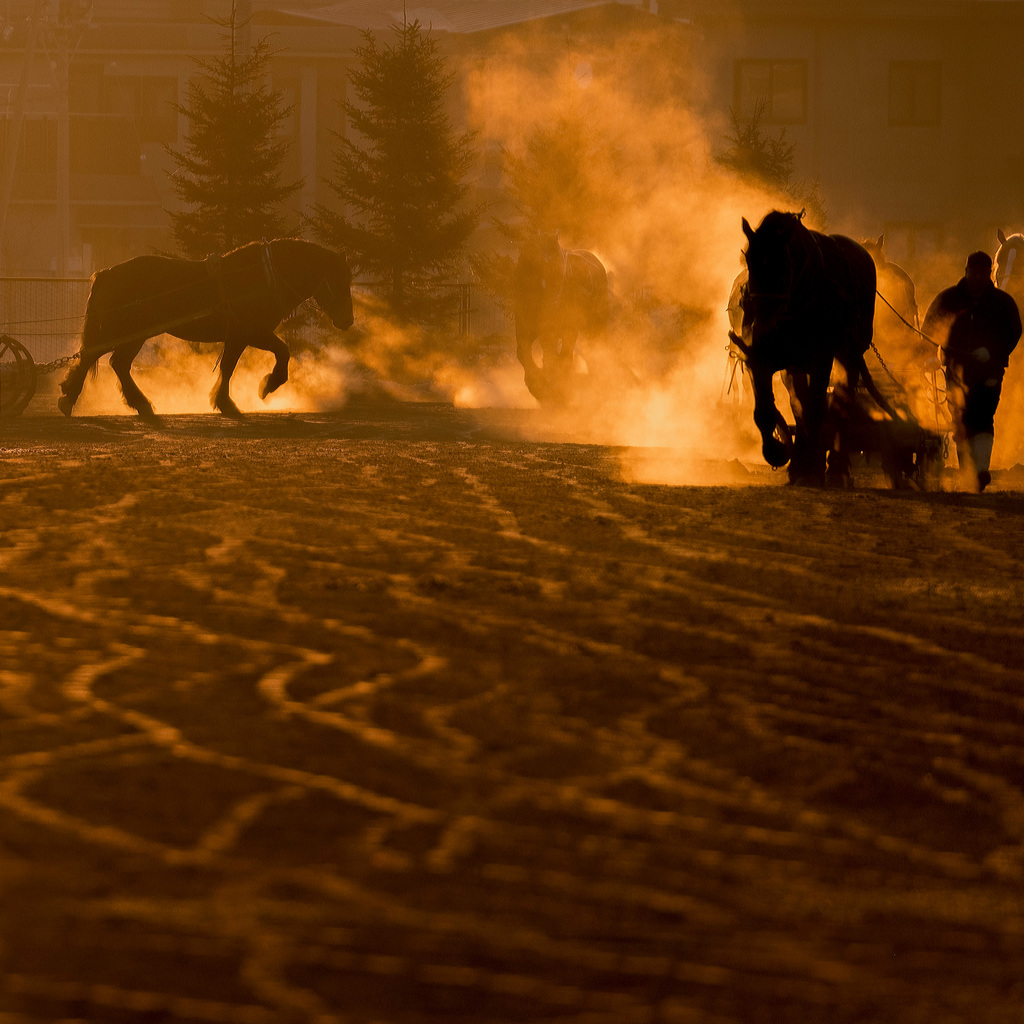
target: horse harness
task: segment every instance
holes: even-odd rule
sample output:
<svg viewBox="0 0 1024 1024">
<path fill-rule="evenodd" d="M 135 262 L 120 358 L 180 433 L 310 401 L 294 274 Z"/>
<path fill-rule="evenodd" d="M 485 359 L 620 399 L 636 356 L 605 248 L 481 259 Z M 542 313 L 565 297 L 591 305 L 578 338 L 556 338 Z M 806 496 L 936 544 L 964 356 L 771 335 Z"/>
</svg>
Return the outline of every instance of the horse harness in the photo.
<svg viewBox="0 0 1024 1024">
<path fill-rule="evenodd" d="M 241 299 L 230 297 L 226 285 L 228 273 L 223 264 L 225 256 L 220 254 L 211 254 L 203 260 L 209 275 L 217 289 L 217 306 L 210 312 L 222 315 L 226 335 L 230 335 L 236 322 L 236 309 L 254 296 L 268 294 L 276 309 L 281 309 L 285 314 L 308 296 L 287 295 L 286 282 L 282 281 L 275 267 L 270 242 L 264 240 L 261 245 L 259 266 L 260 280 L 253 283 L 252 287 L 243 292 Z"/>
</svg>

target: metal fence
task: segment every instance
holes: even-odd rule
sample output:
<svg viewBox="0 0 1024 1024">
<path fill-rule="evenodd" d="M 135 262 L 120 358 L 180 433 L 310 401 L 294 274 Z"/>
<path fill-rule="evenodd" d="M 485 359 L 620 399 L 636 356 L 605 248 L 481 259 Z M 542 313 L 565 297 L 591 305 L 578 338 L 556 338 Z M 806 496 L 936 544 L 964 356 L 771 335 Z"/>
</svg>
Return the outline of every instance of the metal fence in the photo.
<svg viewBox="0 0 1024 1024">
<path fill-rule="evenodd" d="M 89 278 L 21 278 L 0 278 L 0 333 L 9 335 L 21 342 L 30 353 L 35 364 L 44 364 L 72 353 L 78 348 L 90 286 Z"/>
<path fill-rule="evenodd" d="M 0 334 L 9 335 L 22 343 L 37 364 L 45 364 L 77 351 L 90 289 L 90 278 L 0 277 Z M 452 334 L 481 337 L 512 334 L 511 317 L 495 297 L 472 283 L 453 283 L 438 286 L 435 293 L 443 305 L 445 322 Z M 377 282 L 356 282 L 353 289 L 380 295 L 387 287 Z"/>
<path fill-rule="evenodd" d="M 449 331 L 460 336 L 475 336 L 504 335 L 512 333 L 512 318 L 495 296 L 473 284 L 474 283 L 441 283 L 431 288 L 431 295 L 437 302 L 442 314 L 441 319 Z M 390 286 L 387 282 L 371 281 L 354 281 L 353 292 L 382 297 L 388 294 Z"/>
</svg>

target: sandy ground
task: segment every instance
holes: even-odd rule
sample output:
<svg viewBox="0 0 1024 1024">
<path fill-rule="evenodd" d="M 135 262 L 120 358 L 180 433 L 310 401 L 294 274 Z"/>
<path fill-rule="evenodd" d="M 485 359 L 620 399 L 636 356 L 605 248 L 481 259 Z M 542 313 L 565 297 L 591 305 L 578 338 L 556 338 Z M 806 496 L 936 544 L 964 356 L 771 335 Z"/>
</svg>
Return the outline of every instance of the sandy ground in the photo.
<svg viewBox="0 0 1024 1024">
<path fill-rule="evenodd" d="M 708 470 L 728 488 L 633 483 L 660 455 L 607 448 L 530 440 L 534 414 L 395 405 L 324 414 L 254 416 L 239 424 L 208 416 L 172 417 L 160 432 L 126 418 L 25 418 L 0 425 L 0 1022 L 350 1022 L 358 1024 L 853 1022 L 1018 1022 L 1024 1018 L 1024 656 L 1024 476 L 1002 473 L 986 495 L 893 493 L 865 474 L 857 491 L 823 493 L 780 487 L 780 476 L 731 464 Z"/>
</svg>

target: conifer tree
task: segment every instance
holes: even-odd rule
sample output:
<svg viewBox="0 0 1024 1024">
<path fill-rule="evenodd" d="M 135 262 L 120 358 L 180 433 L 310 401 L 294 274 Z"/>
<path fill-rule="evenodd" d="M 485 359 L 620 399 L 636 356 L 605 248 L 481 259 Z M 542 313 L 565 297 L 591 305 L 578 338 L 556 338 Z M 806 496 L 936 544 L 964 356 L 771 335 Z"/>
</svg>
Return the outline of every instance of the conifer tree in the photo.
<svg viewBox="0 0 1024 1024">
<path fill-rule="evenodd" d="M 822 229 L 827 225 L 828 216 L 818 181 L 794 181 L 796 144 L 787 138 L 786 129 L 782 127 L 778 136 L 770 135 L 764 127 L 767 110 L 767 100 L 761 100 L 756 104 L 753 116 L 748 120 L 742 119 L 731 109 L 732 134 L 726 137 L 731 146 L 716 159 L 720 165 L 784 197 L 789 203 L 807 208 L 816 227 Z"/>
<path fill-rule="evenodd" d="M 334 178 L 328 183 L 340 202 L 340 210 L 318 203 L 312 221 L 317 234 L 327 244 L 345 249 L 357 271 L 386 282 L 390 307 L 399 317 L 428 318 L 430 287 L 453 271 L 477 222 L 478 211 L 464 205 L 469 188 L 466 176 L 474 160 L 474 132 L 457 133 L 445 106 L 453 78 L 435 40 L 415 21 L 393 27 L 393 41 L 389 44 L 366 32 L 363 44 L 355 49 L 356 63 L 349 76 L 355 97 L 342 103 L 348 123 L 358 138 L 338 136 Z"/>
<path fill-rule="evenodd" d="M 717 159 L 721 165 L 770 189 L 783 192 L 790 188 L 795 164 L 795 143 L 788 140 L 784 126 L 777 137 L 769 134 L 764 127 L 767 111 L 767 100 L 757 101 L 752 118 L 741 119 L 734 109 L 730 111 L 732 127 L 732 134 L 726 137 L 731 147 Z"/>
<path fill-rule="evenodd" d="M 556 231 L 577 244 L 595 244 L 610 223 L 614 223 L 628 199 L 624 191 L 620 154 L 616 143 L 580 111 L 573 108 L 548 124 L 538 125 L 526 140 L 522 151 L 507 151 L 505 170 L 508 190 L 516 215 L 511 221 L 497 221 L 498 227 L 507 237 L 518 240 L 521 235 L 538 231 Z"/>
<path fill-rule="evenodd" d="M 473 268 L 484 285 L 511 309 L 512 285 L 515 262 L 524 240 L 538 232 L 556 232 L 562 244 L 590 248 L 604 244 L 633 199 L 619 141 L 599 126 L 584 110 L 572 105 L 548 123 L 536 125 L 520 146 L 503 150 L 505 187 L 509 205 L 504 216 L 494 217 L 492 223 L 503 243 L 500 251 L 474 253 Z"/>
<path fill-rule="evenodd" d="M 273 237 L 285 234 L 279 206 L 300 188 L 303 182 L 283 183 L 281 164 L 291 143 L 279 137 L 280 127 L 291 112 L 280 93 L 267 88 L 266 81 L 273 54 L 265 38 L 257 41 L 246 51 L 239 37 L 245 23 L 238 20 L 238 0 L 232 0 L 229 18 L 215 21 L 224 28 L 225 52 L 220 56 L 197 61 L 200 71 L 189 83 L 186 103 L 176 109 L 188 119 L 189 128 L 181 150 L 166 147 L 176 166 L 168 175 L 174 192 L 187 208 L 171 214 L 173 236 L 181 254 L 194 258 L 227 250 L 264 237 Z"/>
</svg>

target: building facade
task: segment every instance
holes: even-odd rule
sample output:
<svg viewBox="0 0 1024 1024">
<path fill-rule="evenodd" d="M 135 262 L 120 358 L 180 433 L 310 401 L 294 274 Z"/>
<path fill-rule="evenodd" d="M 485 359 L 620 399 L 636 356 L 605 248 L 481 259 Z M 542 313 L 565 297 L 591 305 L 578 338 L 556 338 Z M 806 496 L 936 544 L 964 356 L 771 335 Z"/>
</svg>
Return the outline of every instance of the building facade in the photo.
<svg viewBox="0 0 1024 1024">
<path fill-rule="evenodd" d="M 7 3 L 0 32 L 0 102 L 6 108 L 0 138 L 3 148 L 1 195 L 5 228 L 0 259 L 3 274 L 78 276 L 144 252 L 171 248 L 168 211 L 177 208 L 166 175 L 172 163 L 165 148 L 182 146 L 188 122 L 177 110 L 198 61 L 222 52 L 224 30 L 209 20 L 229 10 L 227 0 L 93 0 L 62 0 L 58 3 Z M 344 130 L 341 109 L 349 56 L 359 37 L 357 28 L 318 24 L 273 12 L 268 4 L 252 3 L 248 32 L 268 37 L 274 50 L 272 83 L 293 111 L 283 129 L 293 142 L 284 172 L 286 179 L 305 181 L 289 212 L 294 225 L 323 194 L 331 132 Z M 12 152 L 12 138 L 18 133 L 16 152 Z"/>
<path fill-rule="evenodd" d="M 996 227 L 1024 228 L 1024 0 L 832 0 L 639 0 L 624 5 L 690 33 L 701 87 L 693 92 L 713 139 L 727 136 L 730 111 L 747 118 L 763 104 L 769 132 L 783 129 L 796 145 L 797 176 L 820 186 L 833 228 L 859 235 L 886 234 L 890 256 L 914 264 L 951 247 L 991 247 Z M 0 274 L 83 275 L 141 252 L 170 248 L 168 211 L 175 209 L 165 147 L 182 145 L 187 124 L 177 109 L 198 60 L 221 52 L 223 31 L 209 19 L 226 15 L 231 0 L 8 0 L 0 6 L 1 204 L 4 213 Z M 250 31 L 269 38 L 274 50 L 273 83 L 293 110 L 284 130 L 292 142 L 285 178 L 305 182 L 288 211 L 297 229 L 314 204 L 331 198 L 325 182 L 333 163 L 333 133 L 345 131 L 341 108 L 353 49 L 365 28 L 380 30 L 403 13 L 396 0 L 354 0 L 329 5 L 308 0 L 245 0 L 239 14 L 252 16 Z M 595 0 L 436 0 L 429 8 L 406 4 L 407 15 L 425 21 L 463 58 L 489 29 L 543 18 L 556 27 L 575 11 L 602 5 Z"/>
<path fill-rule="evenodd" d="M 833 229 L 872 237 L 884 231 L 890 256 L 922 266 L 938 251 L 993 249 L 997 226 L 1024 226 L 1024 4 L 1016 0 L 833 0 L 829 3 L 802 0 L 662 0 L 662 13 L 689 23 L 698 40 L 706 77 L 705 112 L 724 135 L 730 109 L 747 118 L 763 103 L 769 131 L 784 129 L 796 146 L 797 176 L 820 184 Z"/>
</svg>

